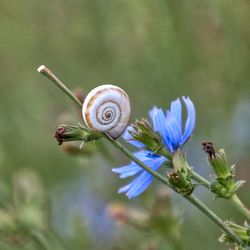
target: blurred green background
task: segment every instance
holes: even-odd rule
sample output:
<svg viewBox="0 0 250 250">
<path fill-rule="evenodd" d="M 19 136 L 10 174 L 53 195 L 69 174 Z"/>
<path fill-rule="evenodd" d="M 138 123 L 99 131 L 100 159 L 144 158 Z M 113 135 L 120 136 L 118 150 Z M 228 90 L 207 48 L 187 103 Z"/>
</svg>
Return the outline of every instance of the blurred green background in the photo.
<svg viewBox="0 0 250 250">
<path fill-rule="evenodd" d="M 51 227 L 60 238 L 71 244 L 71 249 L 155 249 L 142 245 L 149 236 L 144 233 L 126 226 L 122 229 L 106 214 L 106 207 L 111 203 L 117 201 L 136 207 L 143 207 L 153 199 L 156 192 L 152 186 L 141 198 L 130 201 L 124 196 L 117 194 L 117 189 L 124 183 L 111 173 L 110 168 L 129 162 L 109 145 L 105 145 L 109 158 L 99 152 L 74 156 L 66 153 L 57 144 L 53 137 L 58 125 L 66 122 L 76 124 L 83 121 L 73 103 L 47 80 L 35 71 L 42 63 L 49 67 L 72 89 L 80 88 L 85 94 L 98 85 L 105 83 L 114 83 L 125 89 L 131 98 L 133 114 L 132 121 L 136 118 L 147 117 L 148 110 L 155 105 L 167 108 L 171 100 L 183 95 L 191 97 L 197 108 L 197 122 L 194 137 L 186 148 L 189 159 L 199 173 L 208 176 L 210 171 L 201 148 L 202 140 L 212 140 L 217 147 L 224 147 L 232 163 L 237 163 L 237 178 L 248 180 L 239 195 L 250 205 L 249 191 L 250 187 L 250 82 L 250 3 L 246 0 L 212 0 L 208 1 L 150 0 L 58 0 L 50 1 L 24 0 L 0 1 L 0 65 L 1 71 L 0 90 L 0 143 L 1 203 L 3 208 L 12 202 L 13 196 L 12 189 L 14 176 L 28 170 L 36 174 L 45 188 L 47 220 Z M 176 195 L 173 195 L 174 208 L 181 211 L 182 224 L 181 233 L 181 241 L 185 250 L 202 249 L 228 249 L 217 242 L 219 231 L 217 227 L 198 211 Z M 224 219 L 232 218 L 242 224 L 243 220 L 227 202 L 218 200 L 214 202 L 211 195 L 202 190 L 197 193 Z M 164 244 L 163 249 L 173 249 Z M 7 245 L 0 249 L 8 249 Z"/>
</svg>

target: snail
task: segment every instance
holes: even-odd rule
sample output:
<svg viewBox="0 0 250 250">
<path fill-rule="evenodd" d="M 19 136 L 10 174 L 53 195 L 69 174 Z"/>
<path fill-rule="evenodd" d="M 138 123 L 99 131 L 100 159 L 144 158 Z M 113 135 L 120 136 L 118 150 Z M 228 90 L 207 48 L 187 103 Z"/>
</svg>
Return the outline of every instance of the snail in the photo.
<svg viewBox="0 0 250 250">
<path fill-rule="evenodd" d="M 84 101 L 82 108 L 82 112 L 83 118 L 87 126 L 91 129 L 95 131 L 103 132 L 113 139 L 116 139 L 123 133 L 127 126 L 130 118 L 131 108 L 129 98 L 125 91 L 118 87 L 110 84 L 105 84 L 107 85 L 102 85 L 95 88 L 87 95 Z"/>
</svg>

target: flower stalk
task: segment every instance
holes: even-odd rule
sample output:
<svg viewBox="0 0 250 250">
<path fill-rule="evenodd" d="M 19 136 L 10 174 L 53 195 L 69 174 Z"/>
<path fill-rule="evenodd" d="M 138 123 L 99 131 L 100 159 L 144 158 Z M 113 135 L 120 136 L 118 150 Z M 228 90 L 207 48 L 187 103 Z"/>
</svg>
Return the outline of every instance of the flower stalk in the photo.
<svg viewBox="0 0 250 250">
<path fill-rule="evenodd" d="M 227 227 L 221 219 L 211 210 L 199 199 L 194 195 L 192 194 L 190 195 L 182 195 L 182 198 L 183 197 L 190 202 L 206 215 L 215 223 L 226 233 L 238 244 L 242 246 L 243 242 L 231 229 Z M 112 140 L 112 139 L 108 137 L 104 137 L 123 153 L 133 161 L 136 163 L 145 170 L 147 171 L 160 181 L 165 184 L 170 188 L 174 190 L 172 186 L 167 179 L 162 176 L 157 172 L 148 167 L 142 162 L 138 159 L 125 147 L 116 140 Z"/>
<path fill-rule="evenodd" d="M 243 245 L 244 243 L 233 230 L 228 227 L 220 218 L 201 201 L 195 195 L 191 194 L 191 195 L 182 196 L 195 206 L 206 215 L 215 223 L 235 242 L 240 245 Z M 133 161 L 146 171 L 163 183 L 172 189 L 174 188 L 172 186 L 167 179 L 146 165 L 136 157 L 125 147 L 118 141 L 113 139 L 106 135 L 103 136 L 107 140 L 124 154 Z M 42 74 L 52 81 L 55 85 L 59 87 L 63 92 L 81 108 L 83 104 L 79 100 L 48 68 L 44 66 L 40 66 L 37 71 Z M 200 179 L 203 180 L 203 178 Z"/>
<path fill-rule="evenodd" d="M 235 194 L 230 197 L 232 198 L 230 198 L 234 206 L 242 215 L 246 217 L 246 219 L 250 221 L 250 211 L 243 203 L 239 198 L 237 195 L 238 194 Z"/>
<path fill-rule="evenodd" d="M 38 72 L 42 74 L 47 78 L 50 80 L 58 87 L 74 102 L 79 106 L 82 107 L 82 103 L 81 102 L 66 86 L 50 69 L 43 65 L 41 65 L 37 70 Z"/>
<path fill-rule="evenodd" d="M 191 178 L 196 181 L 200 184 L 209 189 L 210 189 L 210 187 L 211 183 L 206 179 L 193 170 L 190 166 L 188 170 L 190 174 L 190 176 Z"/>
<path fill-rule="evenodd" d="M 189 173 L 190 177 L 191 178 L 196 181 L 200 184 L 209 189 L 210 189 L 211 183 L 206 179 L 193 170 L 192 167 L 189 166 L 187 162 L 184 164 L 187 164 L 187 169 Z M 161 155 L 167 157 L 165 158 L 169 158 L 169 153 L 165 150 L 160 150 L 158 153 Z"/>
</svg>

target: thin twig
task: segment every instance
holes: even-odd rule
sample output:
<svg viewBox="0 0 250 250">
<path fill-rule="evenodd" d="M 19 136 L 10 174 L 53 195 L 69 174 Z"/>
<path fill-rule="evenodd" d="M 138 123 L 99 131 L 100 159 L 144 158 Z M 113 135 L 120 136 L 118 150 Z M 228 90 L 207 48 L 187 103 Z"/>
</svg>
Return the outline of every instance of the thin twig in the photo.
<svg viewBox="0 0 250 250">
<path fill-rule="evenodd" d="M 71 99 L 79 106 L 82 107 L 82 104 L 78 98 L 68 89 L 64 83 L 60 81 L 60 80 L 50 69 L 43 65 L 41 65 L 37 70 L 38 72 L 42 74 L 50 80 L 58 87 Z"/>
</svg>

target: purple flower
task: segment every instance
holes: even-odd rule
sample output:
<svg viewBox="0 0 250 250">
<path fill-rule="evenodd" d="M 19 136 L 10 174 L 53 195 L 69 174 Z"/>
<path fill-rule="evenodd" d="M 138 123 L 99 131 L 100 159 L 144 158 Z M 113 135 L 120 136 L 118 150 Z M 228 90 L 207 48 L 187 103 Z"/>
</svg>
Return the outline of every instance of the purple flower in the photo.
<svg viewBox="0 0 250 250">
<path fill-rule="evenodd" d="M 195 126 L 195 108 L 193 103 L 189 97 L 182 97 L 183 102 L 185 105 L 187 113 L 187 117 L 184 126 L 182 119 L 182 104 L 179 98 L 172 102 L 171 103 L 170 109 L 165 112 L 160 108 L 154 107 L 149 113 L 150 119 L 152 123 L 154 131 L 159 133 L 165 146 L 171 154 L 172 153 L 181 148 L 188 140 L 192 134 Z M 113 172 L 119 174 L 119 178 L 124 178 L 136 176 L 134 180 L 125 186 L 119 189 L 119 193 L 126 193 L 129 199 L 138 196 L 146 190 L 153 180 L 153 176 L 133 162 L 128 165 L 112 169 Z M 126 141 L 141 150 L 133 154 L 148 166 L 157 171 L 162 164 L 169 160 L 163 156 L 156 155 L 151 151 L 143 149 L 145 145 L 133 138 L 133 136 L 128 132 L 134 130 L 132 126 L 128 126 L 122 137 Z"/>
</svg>

